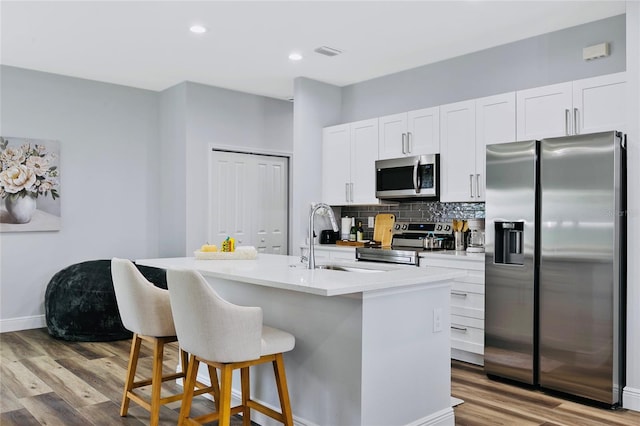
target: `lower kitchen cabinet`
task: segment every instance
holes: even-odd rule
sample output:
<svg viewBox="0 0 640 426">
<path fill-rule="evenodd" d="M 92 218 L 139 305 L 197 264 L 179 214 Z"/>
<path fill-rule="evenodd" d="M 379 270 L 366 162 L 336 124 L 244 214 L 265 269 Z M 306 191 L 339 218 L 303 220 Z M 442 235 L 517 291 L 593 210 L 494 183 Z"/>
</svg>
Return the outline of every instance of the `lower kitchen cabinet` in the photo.
<svg viewBox="0 0 640 426">
<path fill-rule="evenodd" d="M 484 365 L 484 254 L 462 255 L 430 253 L 425 255 L 421 260 L 421 266 L 430 266 L 461 270 L 466 272 L 465 276 L 455 279 L 452 284 L 450 300 L 451 304 L 451 358 L 479 365 Z"/>
</svg>

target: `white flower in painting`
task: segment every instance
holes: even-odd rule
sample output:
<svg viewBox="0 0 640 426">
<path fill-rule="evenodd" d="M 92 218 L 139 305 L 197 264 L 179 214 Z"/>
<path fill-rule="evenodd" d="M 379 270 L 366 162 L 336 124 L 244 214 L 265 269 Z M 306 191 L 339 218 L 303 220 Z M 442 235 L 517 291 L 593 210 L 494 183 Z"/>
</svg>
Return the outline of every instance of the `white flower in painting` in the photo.
<svg viewBox="0 0 640 426">
<path fill-rule="evenodd" d="M 15 163 L 19 164 L 25 162 L 25 154 L 23 148 L 16 148 L 8 147 L 4 149 L 0 155 L 0 160 L 4 165 L 9 166 Z"/>
<path fill-rule="evenodd" d="M 43 194 L 53 189 L 53 186 L 51 182 L 47 181 L 39 181 L 41 182 L 38 186 L 38 192 Z"/>
<path fill-rule="evenodd" d="M 46 157 L 30 156 L 26 161 L 26 166 L 30 168 L 35 172 L 37 176 L 44 176 L 49 169 L 49 162 Z"/>
<path fill-rule="evenodd" d="M 0 172 L 0 182 L 3 186 L 6 192 L 15 194 L 25 189 L 28 190 L 36 183 L 36 175 L 32 169 L 24 165 L 14 165 Z"/>
</svg>

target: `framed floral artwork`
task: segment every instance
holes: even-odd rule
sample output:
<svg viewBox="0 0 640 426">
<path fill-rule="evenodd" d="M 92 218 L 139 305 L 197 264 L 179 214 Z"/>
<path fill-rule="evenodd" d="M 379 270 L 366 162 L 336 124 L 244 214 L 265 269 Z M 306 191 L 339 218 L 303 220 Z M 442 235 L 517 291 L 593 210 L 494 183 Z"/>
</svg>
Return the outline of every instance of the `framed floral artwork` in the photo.
<svg viewBox="0 0 640 426">
<path fill-rule="evenodd" d="M 0 213 L 0 232 L 49 231 L 55 231 L 60 229 L 61 220 L 60 207 L 60 196 L 59 141 L 8 137 L 0 137 L 0 197 L 3 203 Z"/>
</svg>

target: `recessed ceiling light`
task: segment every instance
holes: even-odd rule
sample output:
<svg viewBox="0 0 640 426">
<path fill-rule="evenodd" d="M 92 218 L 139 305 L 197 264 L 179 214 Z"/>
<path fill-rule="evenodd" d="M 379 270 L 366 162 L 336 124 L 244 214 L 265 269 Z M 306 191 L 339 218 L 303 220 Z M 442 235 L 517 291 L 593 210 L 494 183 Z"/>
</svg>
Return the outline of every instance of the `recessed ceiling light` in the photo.
<svg viewBox="0 0 640 426">
<path fill-rule="evenodd" d="M 299 53 L 293 52 L 295 53 L 291 53 L 288 58 L 293 61 L 298 61 L 302 59 L 304 57 Z"/>
<path fill-rule="evenodd" d="M 204 26 L 198 25 L 194 25 L 190 27 L 190 31 L 197 34 L 201 34 L 206 32 L 207 30 Z"/>
</svg>

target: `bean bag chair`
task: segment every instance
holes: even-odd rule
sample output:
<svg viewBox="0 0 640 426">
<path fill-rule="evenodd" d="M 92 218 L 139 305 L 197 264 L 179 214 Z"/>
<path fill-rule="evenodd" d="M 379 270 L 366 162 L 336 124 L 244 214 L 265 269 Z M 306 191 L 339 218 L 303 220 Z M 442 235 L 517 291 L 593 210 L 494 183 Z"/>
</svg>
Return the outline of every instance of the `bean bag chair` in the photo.
<svg viewBox="0 0 640 426">
<path fill-rule="evenodd" d="M 93 260 L 72 265 L 56 273 L 49 282 L 45 294 L 45 313 L 47 328 L 50 335 L 56 338 L 69 341 L 85 341 L 89 342 L 121 340 L 131 338 L 132 333 L 123 327 L 115 296 L 111 273 L 111 260 Z M 143 275 L 157 287 L 167 289 L 166 278 L 166 273 L 164 269 L 136 265 Z"/>
</svg>

